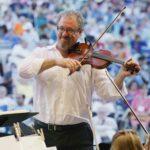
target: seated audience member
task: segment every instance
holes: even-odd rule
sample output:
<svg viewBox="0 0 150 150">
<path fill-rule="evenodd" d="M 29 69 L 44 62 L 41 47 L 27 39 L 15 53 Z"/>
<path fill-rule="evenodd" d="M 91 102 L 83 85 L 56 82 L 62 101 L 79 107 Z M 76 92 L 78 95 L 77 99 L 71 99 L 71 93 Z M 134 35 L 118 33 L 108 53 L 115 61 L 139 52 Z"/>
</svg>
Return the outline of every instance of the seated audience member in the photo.
<svg viewBox="0 0 150 150">
<path fill-rule="evenodd" d="M 126 99 L 127 99 L 130 105 L 131 105 L 131 104 L 133 100 L 136 95 L 140 94 L 140 87 L 139 83 L 135 80 L 131 80 L 128 84 L 127 86 L 128 88 L 128 94 L 126 95 Z M 117 107 L 118 105 L 122 107 L 123 110 L 127 110 L 128 108 L 127 104 L 121 99 L 117 101 L 116 102 Z"/>
<path fill-rule="evenodd" d="M 143 85 L 140 90 L 139 94 L 135 95 L 131 104 L 131 105 L 135 111 L 136 113 L 139 117 L 145 127 L 149 127 L 148 126 L 150 122 L 150 109 L 149 111 L 150 105 L 150 96 L 148 94 L 148 89 L 147 85 Z M 139 123 L 138 122 L 135 118 L 134 115 L 131 119 L 133 127 L 137 128 Z"/>
<path fill-rule="evenodd" d="M 118 127 L 117 126 L 116 120 L 113 118 L 108 116 L 110 107 L 109 106 L 105 104 L 106 105 L 101 105 L 97 106 L 97 116 L 93 117 L 93 120 L 95 125 L 97 140 L 98 143 L 110 143 L 114 134 L 115 134 Z"/>
</svg>

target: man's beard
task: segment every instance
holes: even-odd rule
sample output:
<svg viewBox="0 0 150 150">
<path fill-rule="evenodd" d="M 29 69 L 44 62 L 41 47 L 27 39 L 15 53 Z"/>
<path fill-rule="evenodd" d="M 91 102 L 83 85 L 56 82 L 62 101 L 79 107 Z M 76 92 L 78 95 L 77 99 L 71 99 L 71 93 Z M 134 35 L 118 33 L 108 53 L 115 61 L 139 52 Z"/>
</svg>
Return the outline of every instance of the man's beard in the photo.
<svg viewBox="0 0 150 150">
<path fill-rule="evenodd" d="M 60 46 L 62 49 L 66 49 L 67 52 L 69 48 L 70 49 L 72 46 L 71 41 L 69 40 L 65 40 L 67 41 L 62 41 L 60 42 Z"/>
</svg>

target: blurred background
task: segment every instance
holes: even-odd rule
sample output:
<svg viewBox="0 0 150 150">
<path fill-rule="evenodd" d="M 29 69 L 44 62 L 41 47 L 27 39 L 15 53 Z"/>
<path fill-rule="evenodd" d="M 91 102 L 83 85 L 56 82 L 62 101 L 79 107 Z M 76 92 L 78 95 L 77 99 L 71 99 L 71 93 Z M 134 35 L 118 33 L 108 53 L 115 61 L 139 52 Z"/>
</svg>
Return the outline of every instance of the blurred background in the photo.
<svg viewBox="0 0 150 150">
<path fill-rule="evenodd" d="M 110 23 L 117 15 L 120 10 L 126 5 L 126 8 L 121 16 L 96 44 L 95 50 L 105 49 L 106 50 L 111 51 L 116 59 L 125 60 L 132 58 L 140 64 L 142 69 L 138 75 L 133 77 L 127 78 L 126 82 L 129 93 L 126 97 L 132 107 L 148 131 L 150 130 L 150 74 L 150 31 L 149 33 L 150 25 L 150 0 L 77 0 L 30 0 L 0 0 L 0 112 L 12 110 L 25 110 L 32 111 L 32 80 L 26 80 L 19 77 L 17 71 L 18 66 L 24 58 L 30 54 L 36 46 L 45 46 L 49 44 L 53 44 L 56 40 L 56 19 L 59 13 L 64 10 L 71 9 L 77 10 L 85 17 L 85 24 L 84 33 L 80 40 L 83 42 L 85 37 L 92 43 L 97 39 Z M 99 142 L 110 143 L 112 139 L 112 137 L 118 130 L 126 128 L 133 128 L 138 132 L 143 142 L 145 141 L 144 131 L 136 120 L 127 106 L 122 99 L 118 100 L 115 102 L 106 102 L 94 93 L 93 96 L 93 121 L 96 127 L 97 138 Z M 120 67 L 120 65 L 112 63 L 108 68 L 108 70 L 112 76 L 116 75 Z M 7 133 L 11 133 L 10 128 L 0 128 L 0 132 Z M 32 118 L 24 122 L 27 125 L 32 125 Z"/>
</svg>

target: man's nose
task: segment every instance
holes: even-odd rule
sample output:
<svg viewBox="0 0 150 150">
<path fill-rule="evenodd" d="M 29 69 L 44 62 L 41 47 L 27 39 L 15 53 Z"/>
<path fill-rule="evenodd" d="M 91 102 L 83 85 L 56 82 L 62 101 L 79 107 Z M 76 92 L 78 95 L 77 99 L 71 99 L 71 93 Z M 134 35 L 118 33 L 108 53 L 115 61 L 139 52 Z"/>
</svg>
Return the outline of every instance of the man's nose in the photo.
<svg viewBox="0 0 150 150">
<path fill-rule="evenodd" d="M 64 35 L 68 35 L 70 33 L 66 30 L 65 30 L 61 33 Z"/>
</svg>

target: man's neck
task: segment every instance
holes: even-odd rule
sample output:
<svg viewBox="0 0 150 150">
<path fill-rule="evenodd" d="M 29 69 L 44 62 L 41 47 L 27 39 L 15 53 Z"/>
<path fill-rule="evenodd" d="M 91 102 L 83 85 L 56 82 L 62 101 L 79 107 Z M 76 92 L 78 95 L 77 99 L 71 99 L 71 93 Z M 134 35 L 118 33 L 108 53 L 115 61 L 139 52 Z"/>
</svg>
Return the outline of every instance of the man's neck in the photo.
<svg viewBox="0 0 150 150">
<path fill-rule="evenodd" d="M 66 49 L 60 48 L 57 44 L 56 47 L 64 58 L 68 57 L 68 53 Z"/>
</svg>

